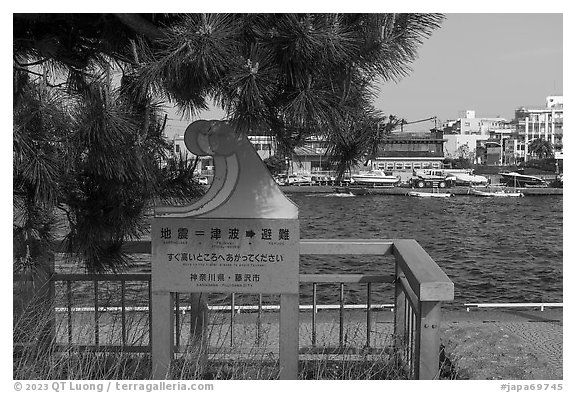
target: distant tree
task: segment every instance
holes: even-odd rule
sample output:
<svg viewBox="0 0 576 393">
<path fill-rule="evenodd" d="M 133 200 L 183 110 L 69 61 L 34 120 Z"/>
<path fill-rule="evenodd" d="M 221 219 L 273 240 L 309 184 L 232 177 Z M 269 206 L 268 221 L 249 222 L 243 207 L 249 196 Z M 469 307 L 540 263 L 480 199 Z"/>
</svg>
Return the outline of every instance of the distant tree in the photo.
<svg viewBox="0 0 576 393">
<path fill-rule="evenodd" d="M 278 175 L 276 174 L 286 173 L 287 168 L 286 157 L 279 155 L 273 155 L 263 160 L 266 166 L 272 175 Z"/>
<path fill-rule="evenodd" d="M 559 142 L 561 143 L 555 143 L 554 146 L 555 151 L 562 151 L 563 147 L 563 143 Z"/>
<path fill-rule="evenodd" d="M 533 140 L 529 145 L 529 153 L 537 155 L 539 159 L 550 157 L 554 155 L 554 148 L 550 142 L 542 138 L 538 138 Z"/>
<path fill-rule="evenodd" d="M 472 165 L 471 160 L 460 157 L 458 158 L 448 158 L 444 159 L 443 163 L 446 167 L 454 169 L 467 169 L 472 167 Z"/>
<path fill-rule="evenodd" d="M 485 163 L 486 162 L 486 158 L 487 150 L 485 146 L 478 146 L 475 150 L 475 156 L 477 161 L 479 159 L 481 164 Z"/>
<path fill-rule="evenodd" d="M 461 159 L 470 160 L 473 158 L 474 154 L 471 150 L 467 142 L 466 144 L 460 145 L 457 149 L 456 153 L 456 157 Z"/>
</svg>

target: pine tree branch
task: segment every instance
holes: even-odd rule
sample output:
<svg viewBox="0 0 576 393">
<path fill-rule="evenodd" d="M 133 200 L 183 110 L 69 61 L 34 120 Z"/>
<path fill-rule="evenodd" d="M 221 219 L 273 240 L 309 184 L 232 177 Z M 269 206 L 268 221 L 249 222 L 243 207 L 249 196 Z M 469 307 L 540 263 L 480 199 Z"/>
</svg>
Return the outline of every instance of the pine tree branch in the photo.
<svg viewBox="0 0 576 393">
<path fill-rule="evenodd" d="M 118 13 L 114 15 L 124 24 L 138 33 L 143 35 L 150 39 L 154 40 L 162 38 L 166 36 L 164 32 L 137 14 L 128 14 Z"/>
</svg>

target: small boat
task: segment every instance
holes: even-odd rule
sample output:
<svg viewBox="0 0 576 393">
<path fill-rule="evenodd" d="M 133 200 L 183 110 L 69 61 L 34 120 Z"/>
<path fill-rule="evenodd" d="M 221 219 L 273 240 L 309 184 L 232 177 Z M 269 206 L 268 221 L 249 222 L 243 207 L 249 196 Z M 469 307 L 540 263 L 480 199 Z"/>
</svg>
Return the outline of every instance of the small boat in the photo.
<svg viewBox="0 0 576 393">
<path fill-rule="evenodd" d="M 467 185 L 471 186 L 476 185 L 483 185 L 488 184 L 488 178 L 484 176 L 478 175 L 474 175 L 473 170 L 467 169 L 446 169 L 445 172 L 455 177 L 455 181 L 456 185 Z"/>
<path fill-rule="evenodd" d="M 451 197 L 455 195 L 450 193 L 431 192 L 411 191 L 410 190 L 407 194 L 408 196 L 421 197 L 443 198 Z"/>
<path fill-rule="evenodd" d="M 522 193 L 517 191 L 509 192 L 502 189 L 488 189 L 482 190 L 474 188 L 470 188 L 468 192 L 469 194 L 482 197 L 522 197 L 525 195 Z"/>
<path fill-rule="evenodd" d="M 546 187 L 547 183 L 542 179 L 538 177 L 526 175 L 515 172 L 507 172 L 498 174 L 501 176 L 501 183 L 511 187 L 525 187 L 529 186 L 536 187 Z"/>
<path fill-rule="evenodd" d="M 380 186 L 381 187 L 392 187 L 400 182 L 400 178 L 391 174 L 390 172 L 385 172 L 378 170 L 371 170 L 373 171 L 362 172 L 351 176 L 353 183 L 368 185 L 376 187 Z"/>
</svg>

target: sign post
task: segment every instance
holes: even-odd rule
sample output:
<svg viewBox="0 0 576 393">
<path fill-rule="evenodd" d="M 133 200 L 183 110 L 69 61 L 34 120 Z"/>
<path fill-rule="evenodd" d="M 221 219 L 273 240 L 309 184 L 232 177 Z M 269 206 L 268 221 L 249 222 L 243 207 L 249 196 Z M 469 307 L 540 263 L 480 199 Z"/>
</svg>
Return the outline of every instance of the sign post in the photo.
<svg viewBox="0 0 576 393">
<path fill-rule="evenodd" d="M 197 155 L 212 155 L 215 165 L 215 174 L 211 187 L 202 199 L 190 206 L 156 208 L 152 226 L 152 363 L 154 379 L 168 378 L 173 352 L 173 292 L 198 292 L 270 294 L 281 294 L 280 319 L 280 379 L 296 379 L 298 371 L 298 354 L 299 232 L 298 209 L 280 190 L 246 137 L 238 134 L 225 123 L 217 121 L 196 121 L 187 128 L 185 138 L 186 147 Z"/>
</svg>

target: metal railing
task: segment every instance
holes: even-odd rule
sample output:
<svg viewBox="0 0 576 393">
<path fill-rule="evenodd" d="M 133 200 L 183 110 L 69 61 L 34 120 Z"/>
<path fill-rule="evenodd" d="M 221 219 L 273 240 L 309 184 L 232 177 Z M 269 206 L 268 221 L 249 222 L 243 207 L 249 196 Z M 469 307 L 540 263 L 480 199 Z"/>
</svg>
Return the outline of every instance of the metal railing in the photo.
<svg viewBox="0 0 576 393">
<path fill-rule="evenodd" d="M 338 343 L 340 348 L 345 346 L 345 326 L 344 317 L 346 309 L 362 309 L 366 311 L 366 334 L 365 349 L 371 348 L 373 309 L 388 307 L 394 311 L 394 351 L 412 379 L 433 379 L 438 377 L 440 345 L 439 326 L 441 321 L 440 302 L 453 300 L 453 283 L 415 240 L 360 240 L 338 239 L 333 240 L 301 240 L 301 255 L 374 255 L 395 257 L 395 274 L 390 276 L 359 274 L 300 274 L 300 284 L 312 285 L 312 305 L 302 305 L 301 309 L 312 311 L 311 343 L 313 348 L 317 345 L 317 313 L 319 309 L 338 309 Z M 66 312 L 67 338 L 68 345 L 73 345 L 73 313 L 85 311 L 93 312 L 93 345 L 78 345 L 79 348 L 104 351 L 119 349 L 129 352 L 150 352 L 151 332 L 151 319 L 149 315 L 151 296 L 151 275 L 147 273 L 115 274 L 52 274 L 46 282 L 53 286 L 58 281 L 66 284 L 66 306 L 51 311 Z M 230 311 L 230 343 L 234 344 L 234 314 L 243 310 L 256 311 L 257 338 L 255 342 L 260 343 L 261 321 L 262 313 L 278 306 L 262 305 L 262 294 L 258 298 L 258 305 L 235 305 L 235 297 L 232 293 L 229 306 L 214 306 L 213 311 Z M 100 319 L 103 312 L 120 312 L 121 324 L 120 345 L 105 345 L 100 342 Z M 139 345 L 129 342 L 127 336 L 126 319 L 127 313 L 132 311 L 147 312 L 148 340 L 141 339 Z M 94 307 L 72 308 L 72 282 L 93 282 Z M 133 307 L 126 306 L 126 285 L 129 281 L 147 284 L 147 306 Z M 120 306 L 109 307 L 100 305 L 99 284 L 104 281 L 120 283 Z M 339 305 L 317 305 L 317 285 L 326 283 L 339 284 Z M 367 301 L 365 305 L 345 305 L 345 284 L 367 284 Z M 392 283 L 395 289 L 394 304 L 372 305 L 373 284 Z M 180 294 L 175 295 L 176 324 L 175 341 L 176 347 L 180 347 L 181 325 L 181 312 L 193 309 L 193 304 L 183 305 Z M 128 242 L 124 248 L 127 253 L 141 253 L 148 254 L 152 251 L 150 242 Z M 21 275 L 14 275 L 14 281 L 32 279 Z"/>
<path fill-rule="evenodd" d="M 465 303 L 466 311 L 469 312 L 471 307 L 480 308 L 540 308 L 540 311 L 544 311 L 545 308 L 557 308 L 555 307 L 563 308 L 563 303 L 546 303 L 542 302 L 540 303 Z"/>
</svg>

